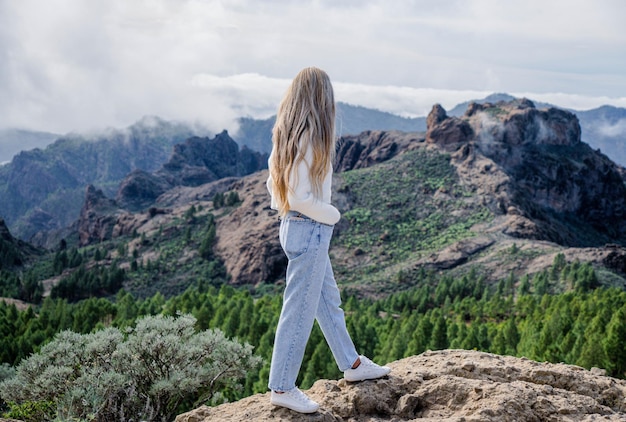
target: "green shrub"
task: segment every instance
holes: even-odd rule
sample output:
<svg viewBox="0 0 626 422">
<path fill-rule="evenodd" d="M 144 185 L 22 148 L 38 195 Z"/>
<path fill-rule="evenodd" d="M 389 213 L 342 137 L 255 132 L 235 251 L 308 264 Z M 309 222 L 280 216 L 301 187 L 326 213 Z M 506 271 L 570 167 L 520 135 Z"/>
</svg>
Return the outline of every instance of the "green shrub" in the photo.
<svg viewBox="0 0 626 422">
<path fill-rule="evenodd" d="M 7 363 L 3 363 L 1 364 L 0 365 L 0 382 L 1 382 L 14 376 L 15 374 L 15 369 L 12 367 Z M 0 400 L 0 416 L 4 411 L 8 410 L 8 405 L 1 398 Z"/>
<path fill-rule="evenodd" d="M 220 390 L 241 389 L 239 381 L 248 371 L 260 365 L 260 359 L 252 354 L 252 346 L 227 339 L 220 330 L 195 331 L 196 319 L 190 315 L 182 315 L 176 318 L 158 315 L 139 319 L 136 326 L 123 332 L 116 328 L 109 328 L 89 334 L 79 334 L 69 331 L 60 332 L 52 342 L 44 346 L 39 353 L 32 355 L 20 363 L 14 376 L 0 383 L 0 396 L 4 401 L 17 403 L 10 408 L 25 411 L 31 408 L 27 403 L 53 403 L 56 407 L 56 417 L 61 420 L 84 419 L 99 421 L 123 420 L 172 421 L 175 415 L 201 403 L 216 403 L 221 399 Z M 34 415 L 38 408 L 32 408 Z"/>
<path fill-rule="evenodd" d="M 5 416 L 9 418 L 15 419 L 26 422 L 40 422 L 52 420 L 56 412 L 56 407 L 54 403 L 50 401 L 36 401 L 38 402 L 28 401 L 21 404 L 9 403 L 10 407 L 10 411 Z"/>
</svg>

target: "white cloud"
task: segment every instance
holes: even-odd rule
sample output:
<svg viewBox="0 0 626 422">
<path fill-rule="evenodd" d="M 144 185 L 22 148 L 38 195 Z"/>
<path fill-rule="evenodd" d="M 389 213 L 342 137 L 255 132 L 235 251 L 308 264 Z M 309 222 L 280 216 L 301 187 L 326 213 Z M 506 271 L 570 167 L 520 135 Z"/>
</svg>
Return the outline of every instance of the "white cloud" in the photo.
<svg viewBox="0 0 626 422">
<path fill-rule="evenodd" d="M 596 130 L 601 134 L 605 136 L 610 137 L 624 136 L 626 133 L 626 119 L 621 119 L 616 122 L 612 124 L 608 122 L 598 122 Z"/>
<path fill-rule="evenodd" d="M 496 0 L 468 0 L 448 2 L 425 0 L 394 2 L 379 0 L 254 1 L 250 0 L 24 0 L 16 1 L 0 0 L 0 127 L 14 126 L 59 132 L 111 126 L 125 126 L 146 115 L 203 122 L 214 130 L 232 126 L 234 117 L 244 114 L 261 117 L 273 114 L 289 80 L 304 66 L 315 65 L 326 69 L 335 83 L 338 100 L 406 115 L 424 115 L 435 102 L 452 108 L 456 103 L 496 92 L 523 93 L 528 97 L 573 108 L 588 108 L 603 104 L 626 106 L 626 56 L 617 52 L 626 51 L 625 2 L 621 0 L 530 0 L 523 2 L 504 2 Z"/>
</svg>

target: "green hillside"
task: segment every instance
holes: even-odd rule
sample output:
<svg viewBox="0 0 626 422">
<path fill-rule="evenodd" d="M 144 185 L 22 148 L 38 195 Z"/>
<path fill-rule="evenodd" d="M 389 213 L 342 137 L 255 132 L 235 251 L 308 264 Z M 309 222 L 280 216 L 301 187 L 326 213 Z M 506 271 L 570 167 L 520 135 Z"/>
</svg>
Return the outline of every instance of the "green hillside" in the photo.
<svg viewBox="0 0 626 422">
<path fill-rule="evenodd" d="M 342 173 L 342 182 L 337 189 L 340 194 L 349 197 L 350 209 L 343 216 L 348 222 L 346 229 L 338 229 L 334 239 L 332 254 L 345 257 L 335 268 L 338 278 L 348 285 L 365 284 L 368 291 L 389 292 L 408 287 L 407 270 L 423 256 L 465 238 L 478 236 L 470 229 L 476 224 L 493 219 L 493 215 L 487 208 L 476 201 L 469 189 L 459 184 L 458 176 L 448 154 L 422 149 L 417 149 L 375 166 Z M 368 257 L 368 265 L 361 265 L 359 257 Z"/>
</svg>

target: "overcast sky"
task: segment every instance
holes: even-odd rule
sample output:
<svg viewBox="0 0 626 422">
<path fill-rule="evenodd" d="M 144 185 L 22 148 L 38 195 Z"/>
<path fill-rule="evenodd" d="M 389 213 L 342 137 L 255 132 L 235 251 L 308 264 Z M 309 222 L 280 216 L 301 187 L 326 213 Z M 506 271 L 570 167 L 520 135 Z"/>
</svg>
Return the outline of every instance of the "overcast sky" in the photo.
<svg viewBox="0 0 626 422">
<path fill-rule="evenodd" d="M 337 100 L 409 116 L 425 116 L 435 102 L 449 109 L 458 103 L 499 91 L 576 109 L 590 109 L 606 103 L 626 108 L 626 0 L 424 0 L 420 1 L 376 0 L 261 1 L 255 0 L 0 0 L 0 128 L 17 127 L 62 133 L 129 125 L 145 115 L 203 123 L 213 130 L 234 129 L 232 121 L 238 116 L 267 117 L 273 114 L 290 80 L 303 67 L 313 65 L 326 69 L 333 81 Z"/>
</svg>

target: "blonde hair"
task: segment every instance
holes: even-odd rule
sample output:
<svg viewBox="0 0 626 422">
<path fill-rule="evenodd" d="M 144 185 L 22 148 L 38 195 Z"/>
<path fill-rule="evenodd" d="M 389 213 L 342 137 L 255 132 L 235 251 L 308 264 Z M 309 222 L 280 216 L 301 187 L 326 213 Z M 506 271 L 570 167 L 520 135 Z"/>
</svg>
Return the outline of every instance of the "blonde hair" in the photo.
<svg viewBox="0 0 626 422">
<path fill-rule="evenodd" d="M 289 210 L 288 193 L 292 171 L 304 158 L 308 147 L 312 148 L 313 160 L 309 168 L 309 176 L 314 196 L 321 199 L 323 181 L 335 156 L 335 109 L 334 94 L 330 78 L 323 70 L 313 67 L 309 67 L 300 71 L 292 82 L 280 104 L 272 134 L 272 158 L 269 169 L 273 184 L 272 190 L 279 206 L 279 215 L 285 215 Z"/>
</svg>

